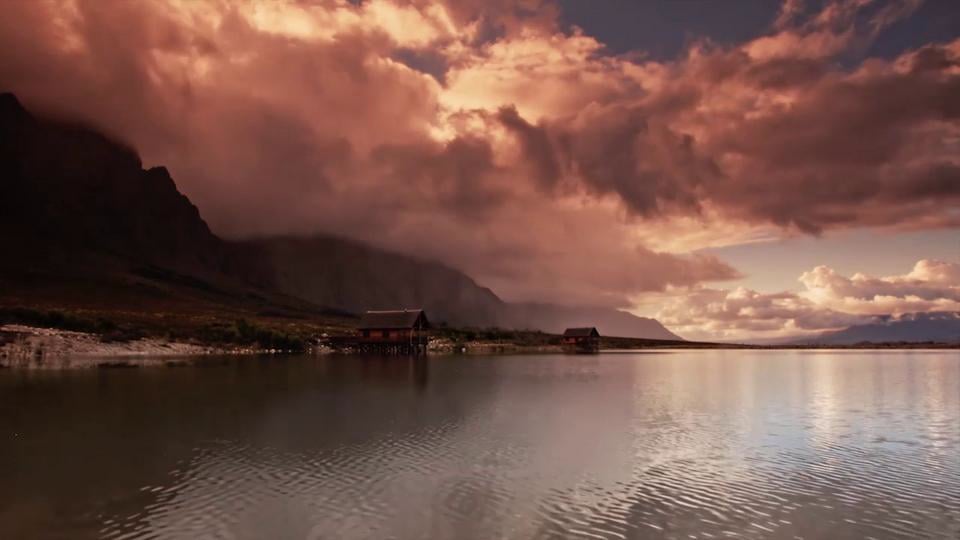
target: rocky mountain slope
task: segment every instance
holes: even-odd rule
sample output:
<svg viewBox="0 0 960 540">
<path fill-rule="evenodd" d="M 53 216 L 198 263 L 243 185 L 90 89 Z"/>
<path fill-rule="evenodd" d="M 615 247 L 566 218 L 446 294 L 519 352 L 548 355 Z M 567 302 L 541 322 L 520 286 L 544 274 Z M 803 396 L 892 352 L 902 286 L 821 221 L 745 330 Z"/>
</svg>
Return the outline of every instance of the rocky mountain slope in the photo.
<svg viewBox="0 0 960 540">
<path fill-rule="evenodd" d="M 12 94 L 1 94 L 0 105 L 0 241 L 13 256 L 0 263 L 0 283 L 23 302 L 40 293 L 111 301 L 103 291 L 122 291 L 127 303 L 136 304 L 140 295 L 172 295 L 190 299 L 199 294 L 207 301 L 276 303 L 353 313 L 375 308 L 424 307 L 435 321 L 461 326 L 490 326 L 558 332 L 569 326 L 595 325 L 606 335 L 660 339 L 679 339 L 656 321 L 609 308 L 591 308 L 507 303 L 460 271 L 432 262 L 379 250 L 352 241 L 326 236 L 303 238 L 267 238 L 238 242 L 226 241 L 213 234 L 194 205 L 178 189 L 166 168 L 144 169 L 135 151 L 86 126 L 36 117 L 24 109 Z"/>
<path fill-rule="evenodd" d="M 119 258 L 142 263 L 159 263 L 166 267 L 192 271 L 215 270 L 224 259 L 223 243 L 209 229 L 194 205 L 178 191 L 167 170 L 161 167 L 143 170 L 138 156 L 134 151 L 90 129 L 66 123 L 38 120 L 25 111 L 11 94 L 1 94 L 0 99 L 0 187 L 4 191 L 0 201 L 0 223 L 4 242 L 21 254 L 21 263 L 46 262 L 56 264 L 65 257 L 78 264 L 85 259 Z"/>
<path fill-rule="evenodd" d="M 479 285 L 467 275 L 438 263 L 376 249 L 344 239 L 322 236 L 307 238 L 272 238 L 240 243 L 244 248 L 255 252 L 271 271 L 269 282 L 279 291 L 317 304 L 351 312 L 360 312 L 366 309 L 388 309 L 400 306 L 416 306 L 425 308 L 433 320 L 456 326 L 496 327 L 519 329 L 534 329 L 556 333 L 573 326 L 597 326 L 604 335 L 658 339 L 680 339 L 655 320 L 608 308 L 505 302 L 489 289 Z"/>
</svg>

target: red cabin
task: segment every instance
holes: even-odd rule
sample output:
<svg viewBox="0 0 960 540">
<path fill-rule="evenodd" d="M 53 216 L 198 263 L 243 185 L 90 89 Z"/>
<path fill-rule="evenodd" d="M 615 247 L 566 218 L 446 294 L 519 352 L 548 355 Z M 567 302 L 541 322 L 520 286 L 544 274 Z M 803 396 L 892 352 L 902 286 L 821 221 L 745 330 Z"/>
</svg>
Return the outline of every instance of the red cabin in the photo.
<svg viewBox="0 0 960 540">
<path fill-rule="evenodd" d="M 358 329 L 360 333 L 359 342 L 362 348 L 380 352 L 391 352 L 418 353 L 425 352 L 428 341 L 428 332 L 430 325 L 423 309 L 405 309 L 388 311 L 367 311 L 362 317 Z"/>
<path fill-rule="evenodd" d="M 595 327 L 585 327 L 581 328 L 567 328 L 563 334 L 562 341 L 564 350 L 568 352 L 579 353 L 594 353 L 599 352 L 600 335 L 598 331 Z"/>
</svg>

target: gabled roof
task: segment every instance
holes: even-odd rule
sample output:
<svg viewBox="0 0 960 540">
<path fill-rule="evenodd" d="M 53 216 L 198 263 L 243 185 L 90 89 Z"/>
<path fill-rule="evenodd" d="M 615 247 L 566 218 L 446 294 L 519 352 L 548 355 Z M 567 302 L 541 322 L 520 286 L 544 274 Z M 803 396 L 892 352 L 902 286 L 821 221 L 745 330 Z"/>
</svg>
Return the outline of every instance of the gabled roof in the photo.
<svg viewBox="0 0 960 540">
<path fill-rule="evenodd" d="M 595 327 L 584 327 L 580 328 L 569 328 L 564 331 L 563 337 L 599 337 L 600 335 L 598 331 Z"/>
<path fill-rule="evenodd" d="M 405 310 L 381 311 L 369 311 L 365 312 L 361 319 L 359 329 L 398 329 L 429 328 L 429 323 L 422 309 L 403 309 Z"/>
</svg>

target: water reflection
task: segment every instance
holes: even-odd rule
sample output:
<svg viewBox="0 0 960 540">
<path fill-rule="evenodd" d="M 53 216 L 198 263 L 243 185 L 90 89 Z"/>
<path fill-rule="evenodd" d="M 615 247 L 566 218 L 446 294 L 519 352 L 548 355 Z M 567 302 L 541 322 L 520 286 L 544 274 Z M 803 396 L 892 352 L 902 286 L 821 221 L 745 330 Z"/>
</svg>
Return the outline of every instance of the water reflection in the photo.
<svg viewBox="0 0 960 540">
<path fill-rule="evenodd" d="M 384 358 L 272 358 L 217 361 L 202 367 L 60 373 L 0 372 L 0 538 L 632 538 L 957 537 L 960 532 L 960 358 L 953 352 L 802 352 L 691 351 L 668 354 L 412 359 Z"/>
</svg>

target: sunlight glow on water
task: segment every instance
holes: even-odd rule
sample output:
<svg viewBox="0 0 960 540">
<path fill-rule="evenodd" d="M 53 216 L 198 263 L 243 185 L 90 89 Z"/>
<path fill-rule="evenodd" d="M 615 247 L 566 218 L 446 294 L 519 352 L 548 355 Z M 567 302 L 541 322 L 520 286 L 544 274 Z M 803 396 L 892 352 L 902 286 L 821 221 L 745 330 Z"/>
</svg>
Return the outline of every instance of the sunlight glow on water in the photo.
<svg viewBox="0 0 960 540">
<path fill-rule="evenodd" d="M 191 367 L 51 373 L 0 372 L 0 538 L 480 538 L 960 538 L 960 355 L 955 351 L 687 351 L 569 356 L 435 358 L 426 361 L 374 358 L 270 358 Z"/>
</svg>

